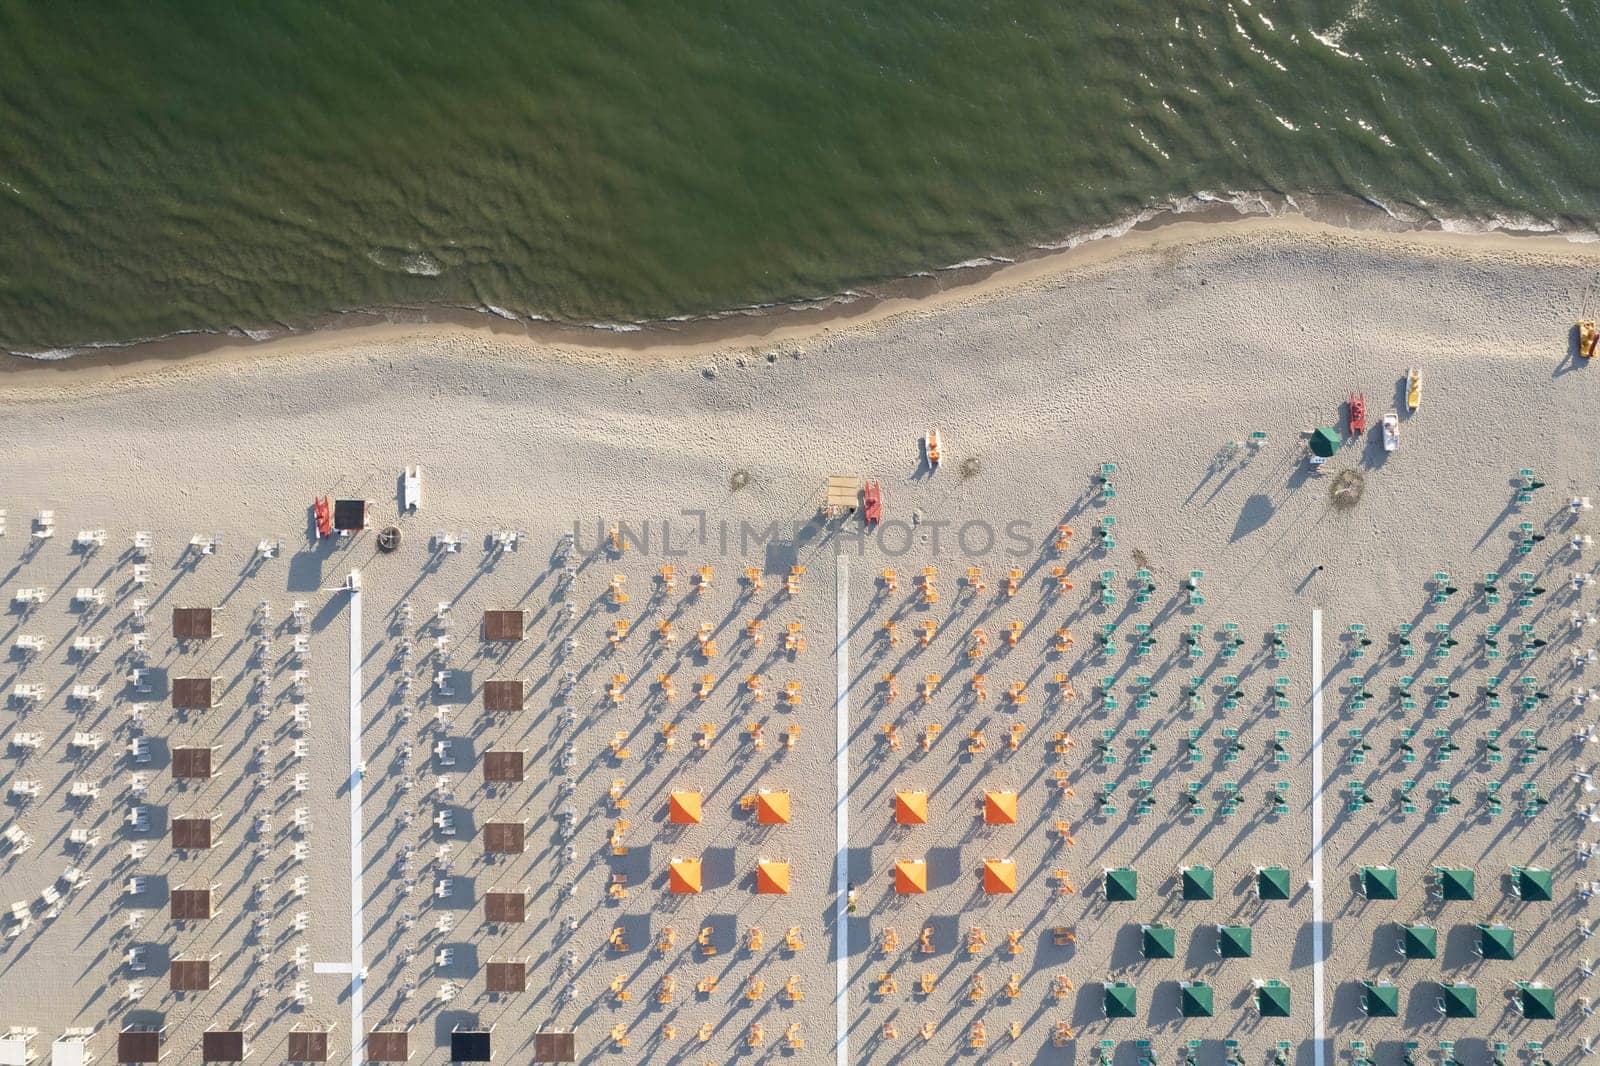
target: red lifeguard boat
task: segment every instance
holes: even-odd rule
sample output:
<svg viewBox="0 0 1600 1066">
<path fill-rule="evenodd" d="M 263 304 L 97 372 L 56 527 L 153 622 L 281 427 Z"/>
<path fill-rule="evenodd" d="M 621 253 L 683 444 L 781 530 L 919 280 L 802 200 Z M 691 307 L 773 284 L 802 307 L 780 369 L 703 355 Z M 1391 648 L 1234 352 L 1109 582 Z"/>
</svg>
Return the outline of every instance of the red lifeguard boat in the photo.
<svg viewBox="0 0 1600 1066">
<path fill-rule="evenodd" d="M 1364 433 L 1367 428 L 1365 398 L 1363 393 L 1351 393 L 1349 399 L 1349 408 L 1348 417 L 1350 434 L 1357 435 Z"/>
<path fill-rule="evenodd" d="M 863 491 L 863 515 L 865 524 L 870 527 L 876 526 L 881 521 L 881 484 L 877 481 L 869 481 L 864 484 Z"/>
<path fill-rule="evenodd" d="M 327 496 L 314 498 L 313 509 L 318 536 L 324 538 L 332 535 L 334 531 L 331 507 Z"/>
</svg>

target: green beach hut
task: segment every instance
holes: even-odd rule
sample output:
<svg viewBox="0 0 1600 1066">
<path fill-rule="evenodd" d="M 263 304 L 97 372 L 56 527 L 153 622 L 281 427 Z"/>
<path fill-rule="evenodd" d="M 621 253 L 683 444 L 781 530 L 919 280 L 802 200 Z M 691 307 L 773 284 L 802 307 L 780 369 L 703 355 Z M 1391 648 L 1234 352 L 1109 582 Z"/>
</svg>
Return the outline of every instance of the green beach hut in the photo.
<svg viewBox="0 0 1600 1066">
<path fill-rule="evenodd" d="M 1251 958 L 1252 954 L 1252 929 L 1248 926 L 1230 926 L 1218 925 L 1216 950 L 1219 957 L 1225 959 Z"/>
<path fill-rule="evenodd" d="M 1471 901 L 1475 899 L 1475 875 L 1473 870 L 1460 868 L 1435 868 L 1436 879 L 1435 884 L 1438 897 L 1445 901 Z"/>
<path fill-rule="evenodd" d="M 1554 990 L 1540 983 L 1517 982 L 1514 1006 L 1526 1019 L 1554 1021 L 1556 1017 Z"/>
<path fill-rule="evenodd" d="M 1361 1006 L 1365 1016 L 1377 1018 L 1395 1018 L 1399 1016 L 1399 988 L 1392 983 L 1385 981 L 1375 982 L 1363 981 Z"/>
<path fill-rule="evenodd" d="M 1264 1018 L 1286 1018 L 1291 1016 L 1291 997 L 1289 987 L 1278 980 L 1258 981 L 1253 982 L 1254 988 L 1254 1004 L 1259 1015 Z"/>
<path fill-rule="evenodd" d="M 1431 960 L 1437 958 L 1438 938 L 1437 928 L 1423 924 L 1408 925 L 1400 924 L 1398 928 L 1397 952 L 1405 959 L 1422 959 Z"/>
<path fill-rule="evenodd" d="M 1533 867 L 1512 867 L 1512 890 L 1523 902 L 1550 902 L 1553 898 L 1553 886 L 1551 872 L 1545 869 Z"/>
<path fill-rule="evenodd" d="M 1477 993 L 1475 987 L 1460 982 L 1447 985 L 1441 984 L 1437 1007 L 1440 1014 L 1447 1018 L 1473 1019 L 1477 1017 Z"/>
<path fill-rule="evenodd" d="M 1143 957 L 1147 959 L 1172 959 L 1176 957 L 1175 932 L 1171 927 L 1146 924 L 1141 926 L 1142 936 L 1141 940 Z"/>
<path fill-rule="evenodd" d="M 1502 924 L 1489 925 L 1479 924 L 1477 928 L 1479 932 L 1477 954 L 1485 960 L 1494 961 L 1512 961 L 1516 958 L 1515 935 L 1511 928 Z"/>
<path fill-rule="evenodd" d="M 1185 901 L 1208 901 L 1215 899 L 1215 873 L 1211 868 L 1203 866 L 1180 866 L 1181 898 Z"/>
<path fill-rule="evenodd" d="M 1367 900 L 1391 901 L 1398 899 L 1398 882 L 1397 873 L 1393 868 L 1380 866 L 1369 866 L 1360 868 L 1359 879 L 1360 891 Z"/>
<path fill-rule="evenodd" d="M 1104 897 L 1107 902 L 1131 902 L 1137 900 L 1137 871 L 1129 866 L 1121 868 L 1107 868 L 1104 872 Z"/>
<path fill-rule="evenodd" d="M 1256 867 L 1254 892 L 1258 900 L 1267 901 L 1288 901 L 1291 895 L 1289 870 L 1283 867 Z"/>
<path fill-rule="evenodd" d="M 1104 985 L 1103 1009 L 1107 1019 L 1130 1019 L 1135 1017 L 1137 1012 L 1137 999 L 1135 987 L 1125 982 L 1111 982 Z"/>
<path fill-rule="evenodd" d="M 1211 1018 L 1214 1013 L 1214 992 L 1211 986 L 1203 982 L 1180 981 L 1180 1016 L 1184 1018 Z"/>
</svg>

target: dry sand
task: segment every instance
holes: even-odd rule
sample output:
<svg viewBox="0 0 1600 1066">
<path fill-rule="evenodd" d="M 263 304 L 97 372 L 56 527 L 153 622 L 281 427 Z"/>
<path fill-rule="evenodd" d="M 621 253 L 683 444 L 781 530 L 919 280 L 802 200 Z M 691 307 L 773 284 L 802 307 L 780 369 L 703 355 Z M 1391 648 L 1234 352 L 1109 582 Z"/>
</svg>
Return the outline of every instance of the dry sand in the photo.
<svg viewBox="0 0 1600 1066">
<path fill-rule="evenodd" d="M 51 598 L 31 614 L 11 613 L 0 644 L 36 632 L 47 650 L 7 660 L 3 684 L 42 683 L 12 728 L 43 734 L 43 748 L 5 754 L 3 784 L 36 779 L 42 795 L 5 813 L 34 838 L 26 854 L 5 853 L 0 902 L 29 901 L 70 864 L 92 879 L 48 922 L 35 906 L 32 925 L 0 952 L 0 1025 L 37 1026 L 36 1052 L 67 1026 L 92 1026 L 106 1060 L 122 1024 L 167 1024 L 166 1049 L 194 1062 L 204 1029 L 249 1025 L 255 1055 L 284 1058 L 288 1030 L 332 1022 L 334 1059 L 350 1055 L 349 979 L 307 964 L 350 959 L 349 603 L 334 587 L 362 572 L 363 1020 L 368 1029 L 410 1026 L 417 1061 L 444 1061 L 450 1029 L 492 1024 L 498 1060 L 527 1061 L 536 1027 L 576 1028 L 587 1061 L 831 1060 L 835 1043 L 835 848 L 844 844 L 860 907 L 849 922 L 849 1061 L 1089 1061 L 1105 1039 L 1130 1064 L 1149 1039 L 1160 1063 L 1200 1039 L 1201 1062 L 1332 1061 L 1353 1039 L 1397 1062 L 1401 1040 L 1487 1062 L 1486 1040 L 1534 1041 L 1559 1062 L 1596 1030 L 1581 1013 L 1568 573 L 1593 567 L 1567 549 L 1569 495 L 1592 493 L 1596 383 L 1570 352 L 1572 318 L 1587 298 L 1600 250 L 1535 242 L 1350 234 L 1292 222 L 1170 228 L 1025 266 L 925 305 L 881 308 L 861 321 L 672 351 L 538 346 L 521 337 L 455 327 L 394 327 L 231 351 L 224 358 L 15 370 L 1 379 L 4 594 L 42 585 Z M 1404 370 L 1424 372 L 1423 407 L 1402 422 L 1400 451 L 1386 458 L 1374 432 L 1312 476 L 1299 433 L 1340 420 L 1345 395 L 1365 391 L 1372 423 L 1399 402 Z M 833 472 L 881 478 L 889 521 L 877 538 L 814 522 L 822 479 Z M 309 542 L 307 506 L 314 495 L 361 496 L 406 539 L 383 556 L 370 533 L 344 543 Z M 150 663 L 156 675 L 143 732 L 155 741 L 151 767 L 134 767 L 125 715 L 133 600 L 150 600 Z M 1311 796 L 1324 784 L 1322 889 L 1330 951 L 1321 970 L 1330 1058 L 1315 1059 Z M 835 831 L 838 605 L 845 602 L 850 788 L 848 840 Z M 1427 915 L 1440 927 L 1441 960 L 1398 963 L 1391 923 Z M 174 783 L 165 761 L 171 745 L 218 744 L 219 776 L 200 786 Z M 1422 877 L 1437 862 L 1478 870 L 1478 901 L 1439 908 Z M 1521 1022 L 1502 996 L 1516 979 L 1558 988 L 1559 1023 Z M 160 693 L 171 677 L 222 678 L 210 713 L 176 718 Z M 169 633 L 172 606 L 220 605 L 219 637 L 187 649 Z M 165 917 L 168 887 L 216 883 L 216 916 L 178 926 Z M 1512 863 L 1556 870 L 1556 902 L 1522 905 L 1501 876 Z M 166 823 L 195 810 L 216 811 L 218 846 L 174 853 Z M 529 780 L 489 792 L 477 763 L 488 748 L 523 748 Z M 738 801 L 760 787 L 793 794 L 794 825 L 757 828 Z M 1399 1021 L 1362 1020 L 1359 979 L 1392 978 L 1403 986 Z M 147 769 L 148 856 L 127 859 L 130 772 Z M 1282 979 L 1293 991 L 1293 1017 L 1258 1021 L 1247 1005 L 1252 979 Z M 1321 611 L 1325 741 L 1316 780 L 1312 722 L 1312 612 Z M 1499 918 L 1517 930 L 1513 963 L 1478 961 L 1472 923 Z M 167 991 L 167 960 L 215 953 L 213 991 Z M 522 714 L 488 717 L 480 693 L 489 677 L 523 677 L 530 688 Z M 1362 864 L 1401 868 L 1401 900 L 1361 902 L 1350 886 Z M 1553 800 L 1532 820 L 1482 807 L 1491 780 Z M 438 604 L 450 602 L 455 697 L 432 687 Z M 529 611 L 528 640 L 504 648 L 480 639 L 486 609 Z M 493 998 L 481 968 L 491 959 L 528 959 L 530 991 Z M 1427 798 L 1407 815 L 1389 795 L 1408 778 L 1420 793 L 1450 779 L 1464 804 L 1435 815 Z M 486 927 L 485 892 L 527 886 L 530 920 Z M 486 821 L 527 819 L 523 856 L 485 860 Z M 1479 1018 L 1439 1021 L 1437 980 L 1472 981 Z M 1253 959 L 1217 962 L 1210 927 L 1232 921 L 1255 930 Z M 672 856 L 703 856 L 707 890 L 696 898 L 665 893 Z M 610 559 L 596 526 L 652 523 L 650 547 Z M 1138 1018 L 1100 1020 L 1101 984 L 1115 978 L 1138 987 Z M 1177 980 L 1216 986 L 1216 1018 L 1176 1018 Z M 1293 900 L 1258 904 L 1248 890 L 1257 864 L 1292 872 Z M 1019 793 L 1019 824 L 985 828 L 975 813 L 986 789 Z M 758 857 L 789 859 L 794 891 L 756 896 L 750 878 Z M 977 869 L 986 857 L 1016 859 L 1020 890 L 984 897 Z M 404 464 L 426 466 L 424 509 L 397 518 L 396 479 Z M 1174 898 L 1182 862 L 1216 867 L 1218 899 Z M 666 793 L 703 791 L 705 823 L 664 825 Z M 1138 924 L 1177 929 L 1177 959 L 1143 962 Z M 896 827 L 893 792 L 921 788 L 930 797 L 927 826 Z M 896 859 L 927 858 L 931 891 L 893 894 Z M 1108 905 L 1101 869 L 1134 865 L 1140 899 Z M 150 585 L 133 585 L 129 537 L 154 532 Z M 1536 731 L 1488 765 L 1479 742 L 1494 728 Z M 917 437 L 942 429 L 947 459 L 936 474 L 921 466 Z M 582 523 L 568 591 L 553 558 L 561 535 Z M 1356 506 L 1337 509 L 1329 485 L 1339 470 L 1360 471 Z M 75 729 L 100 729 L 110 742 L 91 759 L 67 749 Z M 1518 610 L 1510 576 L 1528 571 L 1550 588 Z M 273 633 L 266 699 L 253 692 L 259 636 Z M 442 864 L 432 823 L 449 806 L 460 829 Z M 1519 509 L 1510 480 L 1531 467 L 1548 485 Z M 295 670 L 306 669 L 307 728 L 289 721 Z M 1523 663 L 1512 638 L 1524 622 L 1551 644 Z M 1463 695 L 1436 711 L 1421 688 L 1438 675 Z M 1550 530 L 1526 557 L 1512 554 L 1518 522 Z M 286 621 L 296 600 L 309 614 L 304 663 Z M 76 530 L 107 528 L 109 543 L 88 555 L 72 550 Z M 35 550 L 30 517 L 52 508 L 57 534 Z M 1341 765 L 1355 725 L 1373 748 L 1363 765 Z M 938 605 L 921 605 L 912 579 L 936 566 Z M 1482 603 L 1486 571 L 1508 574 L 1503 605 Z M 576 811 L 575 859 L 564 859 L 559 810 Z M 306 806 L 315 824 L 303 863 L 292 811 Z M 1356 662 L 1344 659 L 1353 622 L 1376 642 Z M 1518 714 L 1517 678 L 1554 698 Z M 1491 675 L 1506 677 L 1502 711 L 1477 698 Z M 67 798 L 71 779 L 99 780 L 86 810 Z M 712 622 L 720 653 L 691 654 L 701 622 Z M 1448 571 L 1462 592 L 1433 604 L 1435 571 Z M 486 551 L 496 529 L 521 531 L 514 553 Z M 1449 763 L 1428 754 L 1443 728 L 1461 747 Z M 1488 625 L 1505 627 L 1503 656 L 1481 657 Z M 1354 673 L 1377 695 L 1356 712 L 1347 698 Z M 85 856 L 67 847 L 68 828 L 98 829 Z M 741 545 L 741 528 L 790 531 L 771 543 Z M 1353 777 L 1374 799 L 1349 812 L 1343 790 Z M 104 610 L 80 611 L 78 587 L 102 588 Z M 148 973 L 130 974 L 124 952 L 147 944 Z M 1116 814 L 1095 814 L 1095 793 L 1114 782 Z M 283 538 L 282 558 L 257 562 L 257 540 Z M 1092 529 L 1115 517 L 1113 549 L 1096 549 Z M 73 637 L 99 634 L 107 646 L 85 661 Z M 436 557 L 433 535 L 457 534 L 459 554 Z M 1134 603 L 1135 571 L 1153 575 L 1150 601 Z M 190 538 L 219 535 L 214 557 L 195 557 Z M 784 1030 L 797 1021 L 808 1048 L 785 1053 Z M 1133 790 L 1152 781 L 1152 812 L 1137 815 Z M 966 1051 L 973 1020 L 983 1020 L 989 1048 Z M 454 767 L 433 760 L 434 741 L 454 739 Z M 1389 690 L 1418 677 L 1417 710 Z M 799 623 L 807 647 L 785 654 L 783 633 Z M 715 567 L 711 589 L 690 594 L 693 572 Z M 1238 783 L 1238 813 L 1222 816 L 1225 783 Z M 1434 626 L 1461 642 L 1434 659 Z M 613 873 L 629 878 L 626 900 L 607 900 Z M 1065 520 L 1077 532 L 1058 554 L 1049 545 Z M 781 588 L 791 565 L 806 568 L 794 597 Z M 900 698 L 885 707 L 883 675 L 898 674 Z M 1067 673 L 1079 696 L 1066 703 L 1051 680 Z M 1414 625 L 1415 660 L 1390 635 Z M 1285 658 L 1273 659 L 1273 626 L 1286 623 Z M 1092 477 L 1116 463 L 1113 500 Z M 626 575 L 626 604 L 607 596 L 612 575 Z M 659 568 L 678 567 L 678 590 L 659 589 Z M 916 689 L 929 673 L 943 682 L 925 705 Z M 1051 570 L 1065 566 L 1075 589 L 1058 595 Z M 270 745 L 269 778 L 257 780 L 257 747 Z M 676 997 L 656 1002 L 660 977 L 676 976 Z M 709 926 L 717 955 L 705 957 L 694 935 Z M 1179 581 L 1200 569 L 1203 605 Z M 744 684 L 760 674 L 768 696 L 754 704 Z M 152 882 L 141 897 L 122 892 L 137 872 Z M 81 710 L 75 684 L 106 690 Z M 750 1024 L 764 1025 L 766 1048 L 746 1046 Z M 1064 869 L 1078 891 L 1062 895 L 1050 872 Z M 943 725 L 931 752 L 919 744 L 928 723 Z M 987 947 L 969 955 L 966 935 L 981 926 Z M 694 731 L 709 721 L 718 735 L 707 752 Z M 1052 653 L 1057 628 L 1073 632 L 1067 653 Z M 1026 681 L 1029 702 L 1010 705 L 1010 685 Z M 632 623 L 619 648 L 607 640 L 619 619 Z M 805 999 L 791 1003 L 782 986 L 793 973 Z M 988 701 L 975 701 L 974 673 L 987 675 Z M 1010 568 L 1024 571 L 1014 598 L 1004 592 Z M 763 572 L 760 590 L 741 582 L 746 566 Z"/>
</svg>

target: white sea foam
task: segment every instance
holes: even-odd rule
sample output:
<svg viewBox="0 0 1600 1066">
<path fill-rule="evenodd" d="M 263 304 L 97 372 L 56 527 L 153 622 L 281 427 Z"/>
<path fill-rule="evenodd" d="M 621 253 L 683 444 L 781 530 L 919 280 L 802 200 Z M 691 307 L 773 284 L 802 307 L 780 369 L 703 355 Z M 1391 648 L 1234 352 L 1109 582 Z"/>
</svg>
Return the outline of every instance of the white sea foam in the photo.
<svg viewBox="0 0 1600 1066">
<path fill-rule="evenodd" d="M 1013 263 L 1014 259 L 996 255 L 975 257 L 942 267 L 941 270 L 955 270 L 968 269 Z"/>
<path fill-rule="evenodd" d="M 516 313 L 506 309 L 493 305 L 485 304 L 478 308 L 479 312 L 490 314 L 509 321 L 518 321 L 520 316 Z"/>
<path fill-rule="evenodd" d="M 67 359 L 83 353 L 84 349 L 78 348 L 62 348 L 39 351 L 17 351 L 10 354 L 41 361 L 54 361 Z"/>
<path fill-rule="evenodd" d="M 406 273 L 416 276 L 423 276 L 432 277 L 441 275 L 444 269 L 439 262 L 432 257 L 424 253 L 414 253 L 403 257 L 402 266 Z"/>
</svg>

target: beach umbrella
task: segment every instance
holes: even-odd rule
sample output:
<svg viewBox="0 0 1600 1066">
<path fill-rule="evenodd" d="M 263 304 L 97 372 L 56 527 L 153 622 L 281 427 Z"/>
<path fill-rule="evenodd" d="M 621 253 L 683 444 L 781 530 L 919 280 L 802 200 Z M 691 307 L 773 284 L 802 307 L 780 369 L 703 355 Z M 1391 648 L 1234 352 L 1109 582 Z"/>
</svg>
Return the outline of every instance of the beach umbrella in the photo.
<svg viewBox="0 0 1600 1066">
<path fill-rule="evenodd" d="M 1439 1011 L 1444 1017 L 1471 1019 L 1477 1017 L 1477 993 L 1475 987 L 1462 983 L 1441 985 L 1438 1006 Z"/>
<path fill-rule="evenodd" d="M 922 894 L 927 892 L 927 879 L 926 864 L 923 859 L 897 861 L 895 867 L 895 891 L 899 894 Z"/>
<path fill-rule="evenodd" d="M 674 894 L 699 894 L 702 889 L 702 865 L 700 859 L 684 859 L 676 858 L 671 861 L 669 871 L 669 891 Z"/>
<path fill-rule="evenodd" d="M 1104 872 L 1104 898 L 1109 902 L 1129 902 L 1137 900 L 1137 870 L 1128 867 L 1113 869 L 1108 867 Z"/>
<path fill-rule="evenodd" d="M 1395 1018 L 1399 1016 L 1399 988 L 1388 981 L 1378 982 L 1363 981 L 1362 1009 L 1367 1017 Z"/>
<path fill-rule="evenodd" d="M 1531 867 L 1513 867 L 1513 889 L 1517 896 L 1525 902 L 1547 902 L 1553 900 L 1553 886 L 1550 870 Z"/>
<path fill-rule="evenodd" d="M 1259 900 L 1285 901 L 1290 899 L 1290 873 L 1285 867 L 1256 867 L 1255 894 Z"/>
<path fill-rule="evenodd" d="M 983 817 L 986 825 L 1008 825 L 1015 824 L 1017 820 L 1017 800 L 1015 792 L 1007 791 L 985 793 Z"/>
<path fill-rule="evenodd" d="M 1122 982 L 1106 983 L 1104 987 L 1103 1009 L 1107 1019 L 1134 1018 L 1137 1013 L 1137 1001 L 1136 990 L 1132 985 Z"/>
<path fill-rule="evenodd" d="M 1141 926 L 1142 934 L 1142 951 L 1144 959 L 1172 959 L 1176 957 L 1175 931 L 1167 926 L 1145 924 Z"/>
<path fill-rule="evenodd" d="M 1341 444 L 1339 433 L 1336 429 L 1320 427 L 1312 431 L 1309 438 L 1309 445 L 1311 453 L 1315 456 L 1326 458 L 1333 456 Z"/>
<path fill-rule="evenodd" d="M 696 825 L 702 822 L 702 794 L 698 791 L 674 791 L 669 794 L 669 823 L 680 825 Z"/>
<path fill-rule="evenodd" d="M 1516 956 L 1514 931 L 1509 927 L 1502 924 L 1490 925 L 1478 924 L 1479 933 L 1478 952 L 1483 959 L 1493 961 L 1513 961 Z"/>
<path fill-rule="evenodd" d="M 1554 994 L 1554 990 L 1542 984 L 1534 983 L 1518 982 L 1516 1005 L 1521 1014 L 1529 1020 L 1555 1020 L 1556 1016 Z"/>
<path fill-rule="evenodd" d="M 982 875 L 984 893 L 989 894 L 1008 894 L 1015 893 L 1017 889 L 1017 877 L 1015 861 L 1011 859 L 995 860 L 984 860 Z"/>
<path fill-rule="evenodd" d="M 788 791 L 761 791 L 757 797 L 757 823 L 763 825 L 786 825 L 790 823 L 790 795 Z"/>
<path fill-rule="evenodd" d="M 1251 927 L 1239 925 L 1228 926 L 1218 925 L 1217 930 L 1217 953 L 1221 958 L 1228 959 L 1251 958 L 1253 951 Z"/>
<path fill-rule="evenodd" d="M 1289 987 L 1278 981 L 1258 982 L 1255 989 L 1254 998 L 1258 1014 L 1264 1018 L 1286 1018 L 1291 1016 L 1291 996 Z"/>
<path fill-rule="evenodd" d="M 1362 894 L 1369 900 L 1396 900 L 1398 896 L 1398 887 L 1397 872 L 1391 867 L 1369 867 L 1360 868 L 1360 882 Z"/>
<path fill-rule="evenodd" d="M 1407 959 L 1435 959 L 1437 955 L 1437 930 L 1433 927 L 1421 924 L 1415 925 L 1401 925 L 1400 930 L 1400 954 Z"/>
<path fill-rule="evenodd" d="M 902 825 L 922 825 L 928 822 L 927 796 L 925 791 L 898 791 L 895 796 L 895 823 Z"/>
<path fill-rule="evenodd" d="M 1180 1016 L 1186 1018 L 1209 1018 L 1213 1016 L 1214 996 L 1212 987 L 1202 982 L 1180 981 Z"/>
<path fill-rule="evenodd" d="M 763 859 L 758 861 L 756 876 L 756 890 L 758 894 L 773 895 L 788 895 L 790 890 L 790 864 L 786 861 L 779 861 Z"/>
<path fill-rule="evenodd" d="M 1437 870 L 1439 892 L 1442 899 L 1448 901 L 1471 901 L 1475 899 L 1475 873 L 1472 869 L 1442 868 Z"/>
<path fill-rule="evenodd" d="M 1215 875 L 1212 869 L 1202 866 L 1185 866 L 1180 868 L 1181 884 L 1181 898 L 1186 901 L 1200 901 L 1213 900 Z"/>
</svg>

